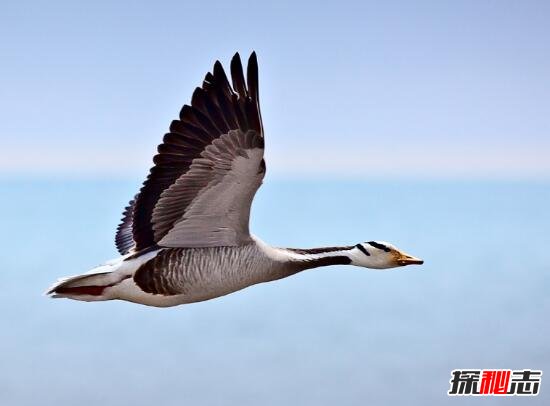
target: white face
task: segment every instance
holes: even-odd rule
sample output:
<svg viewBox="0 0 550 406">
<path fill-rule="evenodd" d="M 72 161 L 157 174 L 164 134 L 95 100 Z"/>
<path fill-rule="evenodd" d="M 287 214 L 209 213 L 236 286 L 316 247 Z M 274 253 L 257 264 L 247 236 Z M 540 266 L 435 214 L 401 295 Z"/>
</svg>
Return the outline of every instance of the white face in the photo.
<svg viewBox="0 0 550 406">
<path fill-rule="evenodd" d="M 423 261 L 401 251 L 391 244 L 383 241 L 371 241 L 369 242 L 357 244 L 351 251 L 352 266 L 353 265 L 375 269 L 385 269 L 398 267 L 415 264 L 419 265 L 423 263 Z"/>
</svg>

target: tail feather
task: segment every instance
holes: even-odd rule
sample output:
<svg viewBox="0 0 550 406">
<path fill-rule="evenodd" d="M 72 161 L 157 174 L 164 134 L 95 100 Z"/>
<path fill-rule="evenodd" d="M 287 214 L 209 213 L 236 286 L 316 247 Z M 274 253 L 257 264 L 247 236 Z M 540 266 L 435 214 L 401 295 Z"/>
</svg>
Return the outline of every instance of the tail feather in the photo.
<svg viewBox="0 0 550 406">
<path fill-rule="evenodd" d="M 112 272 L 101 272 L 103 273 L 86 274 L 60 279 L 52 286 L 48 290 L 46 294 L 78 294 L 101 295 L 101 294 L 105 288 L 113 285 L 112 280 Z"/>
<path fill-rule="evenodd" d="M 111 299 L 104 295 L 106 289 L 119 283 L 130 276 L 114 272 L 118 267 L 118 263 L 104 265 L 94 269 L 88 273 L 84 274 L 60 279 L 47 290 L 46 294 L 54 298 L 67 298 L 88 301 L 106 300 Z"/>
<path fill-rule="evenodd" d="M 66 287 L 60 286 L 50 293 L 55 293 L 55 297 L 61 297 L 61 295 L 84 295 L 97 296 L 101 296 L 104 290 L 107 286 L 88 286 Z"/>
</svg>

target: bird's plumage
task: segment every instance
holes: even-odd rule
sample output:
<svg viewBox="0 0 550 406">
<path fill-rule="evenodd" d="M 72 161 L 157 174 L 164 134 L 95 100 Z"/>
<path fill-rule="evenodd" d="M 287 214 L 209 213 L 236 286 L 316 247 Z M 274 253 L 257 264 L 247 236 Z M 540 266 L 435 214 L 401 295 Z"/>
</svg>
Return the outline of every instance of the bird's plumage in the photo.
<svg viewBox="0 0 550 406">
<path fill-rule="evenodd" d="M 249 58 L 245 77 L 239 54 L 231 59 L 229 80 L 219 60 L 215 63 L 212 72 L 207 73 L 201 87 L 195 89 L 190 103 L 181 109 L 179 120 L 174 120 L 153 158 L 154 165 L 138 193 L 125 208 L 115 238 L 116 246 L 122 257 L 94 269 L 90 273 L 60 280 L 47 292 L 53 296 L 89 301 L 120 299 L 155 306 L 169 306 L 205 300 L 231 293 L 251 285 L 285 277 L 306 269 L 329 265 L 346 264 L 381 269 L 422 262 L 386 244 L 374 242 L 352 246 L 300 249 L 273 248 L 250 234 L 249 220 L 252 201 L 264 178 L 266 167 L 264 159 L 264 135 L 259 103 L 257 58 L 254 52 Z"/>
<path fill-rule="evenodd" d="M 183 175 L 171 186 L 163 192 L 153 211 L 152 220 L 155 238 L 159 245 L 169 247 L 200 247 L 237 246 L 251 242 L 248 225 L 251 205 L 254 195 L 261 184 L 265 172 L 261 165 L 263 158 L 263 138 L 255 131 L 232 130 L 215 140 L 194 161 L 187 173 Z"/>
<path fill-rule="evenodd" d="M 212 166 L 212 162 L 217 161 L 216 155 L 225 161 L 226 174 L 224 184 L 226 188 L 231 189 L 230 181 L 238 182 L 243 179 L 236 178 L 227 165 L 236 164 L 235 170 L 242 170 L 244 165 L 237 158 L 226 155 L 232 153 L 226 149 L 234 140 L 250 142 L 254 138 L 254 147 L 264 149 L 259 140 L 264 137 L 259 106 L 258 85 L 258 66 L 255 52 L 249 57 L 246 81 L 238 52 L 231 61 L 231 74 L 233 86 L 231 86 L 220 62 L 215 62 L 213 72 L 206 75 L 201 87 L 195 88 L 190 105 L 184 105 L 181 110 L 179 120 L 174 120 L 170 126 L 170 130 L 164 137 L 153 160 L 155 165 L 151 170 L 141 189 L 125 210 L 115 238 L 118 250 L 123 256 L 131 251 L 139 251 L 158 244 L 163 240 L 173 246 L 186 246 L 189 242 L 189 238 L 185 239 L 180 226 L 177 233 L 170 233 L 171 228 L 186 214 L 183 206 L 176 210 L 168 210 L 169 203 L 175 204 L 175 190 L 186 193 L 180 200 L 188 206 L 211 185 L 204 183 L 207 177 L 204 170 L 199 170 L 201 165 L 210 165 L 212 169 L 219 171 L 222 163 Z M 208 247 L 213 244 L 211 228 L 203 239 L 196 233 L 197 240 L 190 245 L 197 246 L 199 240 L 210 241 Z M 198 232 L 209 229 L 192 223 L 187 218 L 186 228 Z M 201 215 L 210 215 L 203 201 Z M 232 152 L 238 154 L 253 144 Z M 182 237 L 181 245 L 175 239 L 175 234 Z M 225 135 L 224 142 L 213 142 Z M 218 177 L 210 180 L 222 183 Z M 195 181 L 201 183 L 202 187 L 197 187 Z M 259 164 L 265 169 L 265 162 Z M 227 241 L 226 236 L 219 241 Z M 255 158 L 259 153 L 253 152 Z"/>
<path fill-rule="evenodd" d="M 134 207 L 137 194 L 128 204 L 125 208 L 123 212 L 123 216 L 120 223 L 117 228 L 115 239 L 115 244 L 118 251 L 121 255 L 126 255 L 135 245 L 134 241 L 133 236 L 132 224 Z"/>
</svg>

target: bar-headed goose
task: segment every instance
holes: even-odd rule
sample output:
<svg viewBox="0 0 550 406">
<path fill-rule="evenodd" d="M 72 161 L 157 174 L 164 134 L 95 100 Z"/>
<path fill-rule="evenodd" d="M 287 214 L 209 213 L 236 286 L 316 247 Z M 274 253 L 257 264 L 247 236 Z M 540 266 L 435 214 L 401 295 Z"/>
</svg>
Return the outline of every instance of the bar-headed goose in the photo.
<svg viewBox="0 0 550 406">
<path fill-rule="evenodd" d="M 116 236 L 116 247 L 122 256 L 85 274 L 62 279 L 47 291 L 53 296 L 88 301 L 101 301 L 115 299 L 162 307 L 207 300 L 231 293 L 255 284 L 280 279 L 311 268 L 334 265 L 352 265 L 369 268 L 382 269 L 424 263 L 420 259 L 410 256 L 389 243 L 372 241 L 349 246 L 306 249 L 274 248 L 249 233 L 249 215 L 253 198 L 265 175 L 264 136 L 258 98 L 258 70 L 256 56 L 253 52 L 249 59 L 245 79 L 239 54 L 235 54 L 231 62 L 231 85 L 219 60 L 214 65 L 213 72 L 207 74 L 202 85 L 193 94 L 190 105 L 183 106 L 178 120 L 173 121 L 154 158 L 154 164 L 140 191 L 125 209 Z"/>
</svg>

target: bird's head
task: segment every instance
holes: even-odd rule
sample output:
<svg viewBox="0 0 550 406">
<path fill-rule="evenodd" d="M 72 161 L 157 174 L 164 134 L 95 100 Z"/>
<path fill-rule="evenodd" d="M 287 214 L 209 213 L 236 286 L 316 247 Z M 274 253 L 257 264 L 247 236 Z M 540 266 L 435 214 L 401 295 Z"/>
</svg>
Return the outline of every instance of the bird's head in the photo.
<svg viewBox="0 0 550 406">
<path fill-rule="evenodd" d="M 424 261 L 418 258 L 412 256 L 402 251 L 393 245 L 389 243 L 381 241 L 369 241 L 371 242 L 359 243 L 351 250 L 352 265 L 376 269 L 385 269 L 405 266 L 408 265 L 421 265 Z"/>
</svg>

